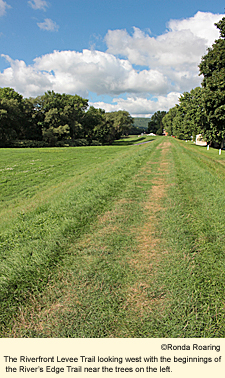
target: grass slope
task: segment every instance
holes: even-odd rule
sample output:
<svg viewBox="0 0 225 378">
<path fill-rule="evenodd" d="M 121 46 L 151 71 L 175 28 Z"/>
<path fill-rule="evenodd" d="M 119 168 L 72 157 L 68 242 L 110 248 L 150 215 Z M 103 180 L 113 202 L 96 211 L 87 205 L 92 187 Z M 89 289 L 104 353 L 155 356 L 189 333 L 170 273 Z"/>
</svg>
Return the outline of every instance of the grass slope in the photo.
<svg viewBox="0 0 225 378">
<path fill-rule="evenodd" d="M 135 146 L 128 145 L 137 142 L 137 138 L 121 141 L 121 145 L 109 147 L 72 148 L 66 149 L 2 150 L 1 161 L 4 195 L 1 201 L 1 211 L 6 221 L 1 223 L 1 307 L 0 311 L 2 336 L 13 337 L 224 337 L 224 254 L 225 250 L 224 237 L 225 214 L 222 210 L 225 198 L 224 171 L 225 156 L 170 138 L 157 137 L 153 142 Z"/>
</svg>

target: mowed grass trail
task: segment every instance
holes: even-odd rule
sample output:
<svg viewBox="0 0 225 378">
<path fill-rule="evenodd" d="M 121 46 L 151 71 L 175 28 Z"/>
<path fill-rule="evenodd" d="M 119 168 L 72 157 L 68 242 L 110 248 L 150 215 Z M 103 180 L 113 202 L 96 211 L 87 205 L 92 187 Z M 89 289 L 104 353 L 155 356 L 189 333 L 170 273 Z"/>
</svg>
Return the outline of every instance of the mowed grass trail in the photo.
<svg viewBox="0 0 225 378">
<path fill-rule="evenodd" d="M 140 145 L 126 145 L 125 141 L 116 146 L 60 149 L 1 150 L 2 188 L 4 194 L 1 199 L 1 278 L 0 283 L 1 304 L 0 315 L 2 337 L 225 337 L 224 257 L 225 247 L 225 156 L 214 150 L 209 151 L 168 137 L 160 137 L 151 142 Z"/>
</svg>

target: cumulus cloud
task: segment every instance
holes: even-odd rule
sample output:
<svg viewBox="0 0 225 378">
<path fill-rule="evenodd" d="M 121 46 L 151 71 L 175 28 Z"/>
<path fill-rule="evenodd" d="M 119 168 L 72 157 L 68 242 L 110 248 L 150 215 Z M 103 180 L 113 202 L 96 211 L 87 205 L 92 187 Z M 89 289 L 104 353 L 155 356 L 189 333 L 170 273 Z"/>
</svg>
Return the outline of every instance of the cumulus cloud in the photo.
<svg viewBox="0 0 225 378">
<path fill-rule="evenodd" d="M 0 0 L 0 16 L 1 16 L 5 15 L 6 11 L 7 8 L 11 8 L 12 7 L 5 2 L 6 1 Z"/>
<path fill-rule="evenodd" d="M 36 10 L 40 9 L 45 11 L 48 6 L 47 2 L 43 0 L 32 0 L 28 1 L 28 3 L 32 8 Z"/>
<path fill-rule="evenodd" d="M 48 18 L 47 18 L 41 23 L 37 23 L 37 24 L 41 30 L 52 31 L 50 32 L 58 31 L 59 27 L 54 21 Z"/>
<path fill-rule="evenodd" d="M 167 110 L 175 104 L 180 94 L 200 85 L 202 79 L 198 75 L 198 65 L 201 61 L 201 57 L 218 37 L 219 33 L 214 23 L 219 21 L 223 16 L 210 13 L 199 12 L 193 17 L 182 20 L 172 20 L 168 23 L 166 32 L 157 37 L 153 37 L 134 27 L 134 33 L 130 36 L 126 30 L 109 30 L 105 38 L 108 48 L 106 52 L 89 50 L 83 50 L 83 52 L 69 51 L 55 51 L 37 58 L 29 66 L 23 61 L 13 60 L 8 56 L 3 56 L 9 62 L 9 67 L 0 74 L 0 86 L 10 86 L 26 97 L 42 94 L 47 90 L 53 90 L 60 93 L 67 93 L 76 94 L 88 98 L 89 91 L 99 95 L 109 95 L 116 97 L 112 104 L 107 104 L 95 101 L 95 106 L 103 108 L 108 111 L 123 109 L 127 110 L 132 114 L 140 114 L 149 115 L 158 110 Z M 58 27 L 52 20 L 46 19 L 44 23 L 37 24 L 44 30 L 56 31 Z M 128 98 L 119 98 L 120 94 L 125 94 Z"/>
<path fill-rule="evenodd" d="M 164 93 L 168 90 L 166 77 L 164 76 L 156 70 L 145 70 L 137 72 L 127 60 L 119 59 L 111 54 L 98 51 L 83 50 L 82 54 L 74 51 L 56 51 L 52 54 L 48 54 L 35 60 L 35 65 L 42 70 L 53 70 L 57 77 L 63 76 L 68 78 L 68 81 L 74 85 L 79 85 L 83 89 L 92 91 L 98 94 L 118 94 L 126 92 L 136 93 L 145 92 L 150 92 L 156 94 Z"/>
<path fill-rule="evenodd" d="M 101 108 L 108 112 L 122 110 L 127 110 L 132 116 L 141 117 L 149 117 L 155 112 L 159 110 L 163 110 L 167 111 L 177 103 L 178 103 L 178 99 L 182 93 L 172 92 L 165 96 L 158 96 L 151 99 L 145 98 L 140 97 L 130 96 L 126 99 L 118 98 L 113 99 L 113 104 L 107 104 L 101 101 L 97 102 L 90 102 L 90 106 L 91 105 L 97 108 Z"/>
<path fill-rule="evenodd" d="M 187 19 L 179 20 L 170 20 L 168 24 L 168 29 L 172 32 L 177 32 L 185 30 L 190 30 L 195 37 L 205 40 L 206 46 L 211 46 L 215 40 L 219 35 L 218 29 L 212 26 L 216 23 L 224 16 L 220 14 L 213 14 L 209 12 L 202 12 L 198 11 L 195 16 Z"/>
<path fill-rule="evenodd" d="M 52 85 L 51 74 L 46 72 L 42 72 L 38 70 L 33 66 L 27 66 L 24 61 L 14 60 L 8 56 L 2 54 L 1 56 L 5 58 L 9 63 L 10 67 L 4 70 L 3 73 L 0 73 L 0 86 L 3 87 L 7 86 L 13 88 L 26 97 L 35 96 L 42 94 L 47 90 L 52 89 Z M 41 87 L 43 88 L 41 92 Z"/>
<path fill-rule="evenodd" d="M 33 65 L 26 65 L 24 61 L 13 60 L 9 57 L 3 55 L 11 65 L 0 76 L 0 85 L 12 84 L 21 93 L 28 93 L 31 89 L 30 85 L 32 80 L 36 83 L 29 95 L 35 95 L 43 93 L 44 88 L 52 89 L 58 92 L 76 93 L 87 96 L 89 91 L 94 92 L 99 95 L 109 94 L 116 95 L 127 92 L 132 93 L 151 93 L 157 95 L 167 93 L 168 89 L 167 78 L 156 70 L 145 70 L 137 72 L 127 60 L 119 59 L 111 54 L 98 51 L 83 50 L 83 52 L 67 51 L 54 51 L 54 52 L 35 59 Z M 37 82 L 41 79 L 39 87 Z"/>
<path fill-rule="evenodd" d="M 174 90 L 183 91 L 189 82 L 189 88 L 200 84 L 198 77 L 198 66 L 202 57 L 206 52 L 208 47 L 211 46 L 215 39 L 219 37 L 219 31 L 213 24 L 219 21 L 223 15 L 209 13 L 197 12 L 195 16 L 184 20 L 171 20 L 168 24 L 168 28 L 166 32 L 157 37 L 153 37 L 137 28 L 134 28 L 133 34 L 130 36 L 126 30 L 109 30 L 105 38 L 109 53 L 128 59 L 131 64 L 146 66 L 152 69 L 156 69 L 167 77 L 169 82 L 174 84 Z"/>
</svg>

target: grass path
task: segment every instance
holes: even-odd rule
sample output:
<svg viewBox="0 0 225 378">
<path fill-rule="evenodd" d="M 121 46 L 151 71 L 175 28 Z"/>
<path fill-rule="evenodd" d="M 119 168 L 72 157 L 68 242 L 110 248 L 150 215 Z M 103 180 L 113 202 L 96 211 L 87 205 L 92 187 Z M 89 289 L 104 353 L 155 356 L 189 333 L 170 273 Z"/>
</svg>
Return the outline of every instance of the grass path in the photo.
<svg viewBox="0 0 225 378">
<path fill-rule="evenodd" d="M 64 251 L 63 258 L 61 252 L 51 274 L 40 276 L 36 286 L 26 289 L 16 312 L 12 310 L 12 319 L 3 329 L 2 334 L 6 337 L 224 337 L 225 332 L 224 321 L 225 306 L 224 301 L 224 289 L 225 215 L 221 210 L 225 202 L 224 166 L 218 160 L 213 151 L 208 155 L 190 145 L 175 141 L 171 138 L 159 138 L 155 142 L 138 146 L 130 146 L 118 156 L 112 154 L 114 161 L 108 160 L 109 167 L 114 163 L 114 173 L 109 175 L 99 167 L 98 176 L 91 175 L 90 179 L 94 184 L 98 183 L 97 195 L 90 183 L 85 186 L 86 194 L 88 186 L 93 196 L 87 199 L 96 211 L 87 210 L 88 216 L 81 224 L 73 218 L 66 221 L 75 228 L 64 234 L 64 241 L 60 240 L 60 248 Z M 61 196 L 57 197 L 57 203 L 60 209 L 66 197 L 72 207 L 71 197 L 74 193 L 74 187 L 70 190 L 70 182 Z M 120 173 L 120 179 L 115 180 L 115 171 Z M 74 227 L 74 220 L 79 230 Z"/>
</svg>

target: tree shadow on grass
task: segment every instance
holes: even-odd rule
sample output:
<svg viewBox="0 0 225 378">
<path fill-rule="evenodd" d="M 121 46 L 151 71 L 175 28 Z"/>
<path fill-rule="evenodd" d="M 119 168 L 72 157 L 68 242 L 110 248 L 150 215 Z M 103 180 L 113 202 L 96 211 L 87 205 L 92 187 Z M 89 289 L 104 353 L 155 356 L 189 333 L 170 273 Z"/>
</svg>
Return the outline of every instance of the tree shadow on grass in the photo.
<svg viewBox="0 0 225 378">
<path fill-rule="evenodd" d="M 114 141 L 112 145 L 117 146 L 122 146 L 133 145 L 137 143 L 140 143 L 146 141 L 146 137 L 139 137 L 138 139 L 138 137 L 134 139 L 132 137 L 132 139 L 128 137 L 125 141 L 125 139 L 119 140 Z"/>
</svg>

